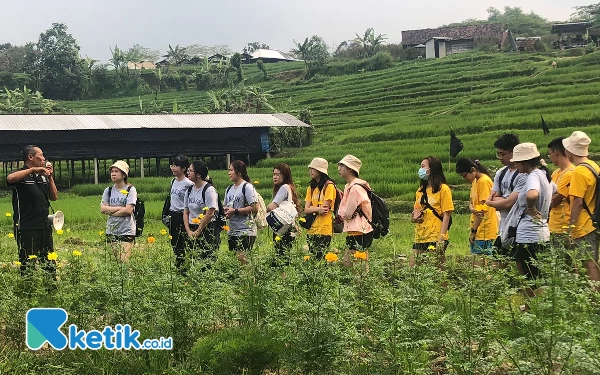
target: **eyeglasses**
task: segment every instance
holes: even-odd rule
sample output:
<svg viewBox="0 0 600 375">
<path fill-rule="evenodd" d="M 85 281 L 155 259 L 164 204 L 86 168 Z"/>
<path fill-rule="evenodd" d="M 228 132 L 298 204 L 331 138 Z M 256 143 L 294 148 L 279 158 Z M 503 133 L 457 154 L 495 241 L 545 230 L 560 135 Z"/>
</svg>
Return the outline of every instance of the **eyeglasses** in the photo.
<svg viewBox="0 0 600 375">
<path fill-rule="evenodd" d="M 460 175 L 463 179 L 466 178 L 466 177 L 468 173 L 469 172 L 464 172 L 466 173 L 460 173 Z"/>
<path fill-rule="evenodd" d="M 512 152 L 497 151 L 496 154 L 496 155 L 498 158 L 502 158 L 506 156 L 507 155 L 511 154 Z"/>
</svg>

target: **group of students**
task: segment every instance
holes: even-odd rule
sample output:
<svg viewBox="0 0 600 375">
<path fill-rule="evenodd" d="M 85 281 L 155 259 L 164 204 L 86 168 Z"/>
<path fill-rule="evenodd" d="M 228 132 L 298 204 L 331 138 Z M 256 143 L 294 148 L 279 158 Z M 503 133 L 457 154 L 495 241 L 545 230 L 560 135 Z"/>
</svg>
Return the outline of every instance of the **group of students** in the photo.
<svg viewBox="0 0 600 375">
<path fill-rule="evenodd" d="M 569 138 L 555 138 L 548 145 L 548 157 L 557 168 L 551 175 L 544 160 L 534 143 L 522 143 L 515 134 L 504 134 L 494 144 L 497 157 L 504 167 L 497 171 L 493 179 L 487 169 L 476 160 L 465 158 L 459 159 L 456 164 L 456 172 L 471 185 L 469 209 L 471 213 L 469 239 L 472 255 L 504 255 L 514 259 L 520 273 L 530 279 L 536 279 L 540 273 L 536 265 L 537 254 L 544 251 L 551 243 L 575 251 L 591 280 L 600 281 L 600 270 L 598 266 L 598 251 L 600 236 L 593 218 L 596 210 L 597 183 L 600 167 L 588 157 L 588 150 L 591 140 L 584 132 L 575 131 Z M 451 214 L 454 209 L 451 191 L 446 181 L 440 160 L 431 156 L 422 161 L 419 171 L 421 186 L 417 192 L 412 218 L 416 226 L 413 250 L 417 254 L 436 249 L 442 258 L 448 243 L 448 231 L 452 221 Z"/>
<path fill-rule="evenodd" d="M 171 167 L 173 178 L 163 214 L 163 221 L 168 228 L 177 268 L 183 275 L 188 267 L 187 259 L 212 259 L 220 245 L 220 232 L 226 229 L 229 250 L 236 252 L 240 262 L 246 263 L 248 254 L 253 247 L 258 233 L 257 216 L 261 207 L 262 199 L 249 178 L 246 163 L 237 159 L 229 165 L 228 176 L 231 184 L 225 188 L 222 201 L 210 178 L 207 165 L 199 160 L 190 162 L 185 156 L 177 156 L 172 160 Z M 335 207 L 338 191 L 334 181 L 329 176 L 329 162 L 322 158 L 314 158 L 308 166 L 308 173 L 311 180 L 306 192 L 301 221 L 311 220 L 312 224 L 307 230 L 307 241 L 309 249 L 316 259 L 322 259 L 330 247 L 336 218 L 343 221 L 343 231 L 347 236 L 343 263 L 349 265 L 356 250 L 367 252 L 373 241 L 373 228 L 370 223 L 372 217 L 371 204 L 367 190 L 352 187 L 359 184 L 370 188 L 367 182 L 359 178 L 362 162 L 354 156 L 348 155 L 338 162 L 338 174 L 347 182 L 339 203 L 339 207 Z M 137 190 L 127 182 L 130 167 L 123 161 L 116 161 L 110 168 L 111 179 L 115 184 L 105 189 L 101 203 L 101 212 L 108 215 L 106 230 L 106 240 L 114 245 L 114 249 L 122 261 L 129 258 L 135 237 L 135 221 L 132 214 L 137 198 Z M 300 215 L 302 211 L 290 168 L 287 164 L 278 164 L 273 169 L 273 200 L 263 208 L 267 213 L 275 210 L 285 201 L 291 201 Z M 289 252 L 299 233 L 299 228 L 293 224 L 284 234 L 273 233 L 274 255 L 273 266 L 289 264 Z"/>
</svg>

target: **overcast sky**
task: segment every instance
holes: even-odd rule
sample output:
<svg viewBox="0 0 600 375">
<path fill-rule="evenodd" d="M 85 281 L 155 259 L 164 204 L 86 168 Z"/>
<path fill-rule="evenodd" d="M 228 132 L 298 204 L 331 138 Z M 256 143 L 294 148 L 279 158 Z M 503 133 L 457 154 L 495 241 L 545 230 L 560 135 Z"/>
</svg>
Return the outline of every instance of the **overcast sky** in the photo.
<svg viewBox="0 0 600 375">
<path fill-rule="evenodd" d="M 275 49 L 287 51 L 293 46 L 293 39 L 300 40 L 315 34 L 320 35 L 331 46 L 352 38 L 356 32 L 361 33 L 370 26 L 378 33 L 388 34 L 388 42 L 401 42 L 401 30 L 427 28 L 460 21 L 469 18 L 486 19 L 488 7 L 520 6 L 525 12 L 533 11 L 550 20 L 566 20 L 574 11 L 573 6 L 589 4 L 591 0 L 492 0 L 488 1 L 474 0 L 423 0 L 409 1 L 387 0 L 231 0 L 227 1 L 185 0 L 24 0 L 16 1 L 2 0 L 3 17 L 0 23 L 0 41 L 20 45 L 30 41 L 37 41 L 39 34 L 47 29 L 55 22 L 64 22 L 81 47 L 82 54 L 106 62 L 110 56 L 109 46 L 117 44 L 121 48 L 126 49 L 136 43 L 155 49 L 165 50 L 168 44 L 184 46 L 194 44 L 208 45 L 225 44 L 238 52 L 249 42 L 261 40 Z"/>
</svg>

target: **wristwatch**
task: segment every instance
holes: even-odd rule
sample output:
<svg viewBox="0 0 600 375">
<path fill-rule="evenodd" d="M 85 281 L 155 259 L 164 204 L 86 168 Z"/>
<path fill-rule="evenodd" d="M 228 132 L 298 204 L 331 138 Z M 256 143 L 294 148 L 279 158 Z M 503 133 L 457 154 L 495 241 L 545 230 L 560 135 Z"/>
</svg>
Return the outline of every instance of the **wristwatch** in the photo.
<svg viewBox="0 0 600 375">
<path fill-rule="evenodd" d="M 235 215 L 239 215 L 239 209 L 236 208 L 234 212 Z"/>
</svg>

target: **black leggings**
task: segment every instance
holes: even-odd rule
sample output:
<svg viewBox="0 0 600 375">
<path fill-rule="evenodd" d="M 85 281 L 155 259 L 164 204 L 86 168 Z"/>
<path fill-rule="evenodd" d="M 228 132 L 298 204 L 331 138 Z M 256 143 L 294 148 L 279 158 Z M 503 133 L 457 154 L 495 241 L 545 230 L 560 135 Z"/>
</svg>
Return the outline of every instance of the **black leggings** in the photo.
<svg viewBox="0 0 600 375">
<path fill-rule="evenodd" d="M 545 251 L 547 244 L 545 243 L 517 244 L 517 242 L 511 249 L 511 256 L 519 265 L 523 271 L 524 275 L 529 280 L 536 280 L 540 275 L 540 271 L 533 263 L 533 261 L 537 260 L 537 253 Z"/>
<path fill-rule="evenodd" d="M 177 269 L 181 271 L 185 260 L 185 247 L 187 236 L 184 226 L 183 221 L 183 213 L 173 212 L 171 210 L 170 215 L 171 217 L 169 229 L 169 233 L 171 237 L 171 245 L 176 258 L 175 263 Z"/>
<path fill-rule="evenodd" d="M 307 235 L 307 242 L 309 249 L 310 253 L 315 255 L 315 259 L 319 260 L 323 259 L 325 251 L 329 250 L 331 244 L 332 236 L 328 235 Z"/>
<path fill-rule="evenodd" d="M 291 232 L 287 232 L 286 234 L 282 235 L 273 234 L 273 238 L 274 246 L 276 254 L 272 262 L 272 267 L 275 267 L 290 264 L 290 253 L 292 246 L 293 242 L 296 238 L 291 235 Z M 279 240 L 276 239 L 279 237 Z"/>
</svg>

